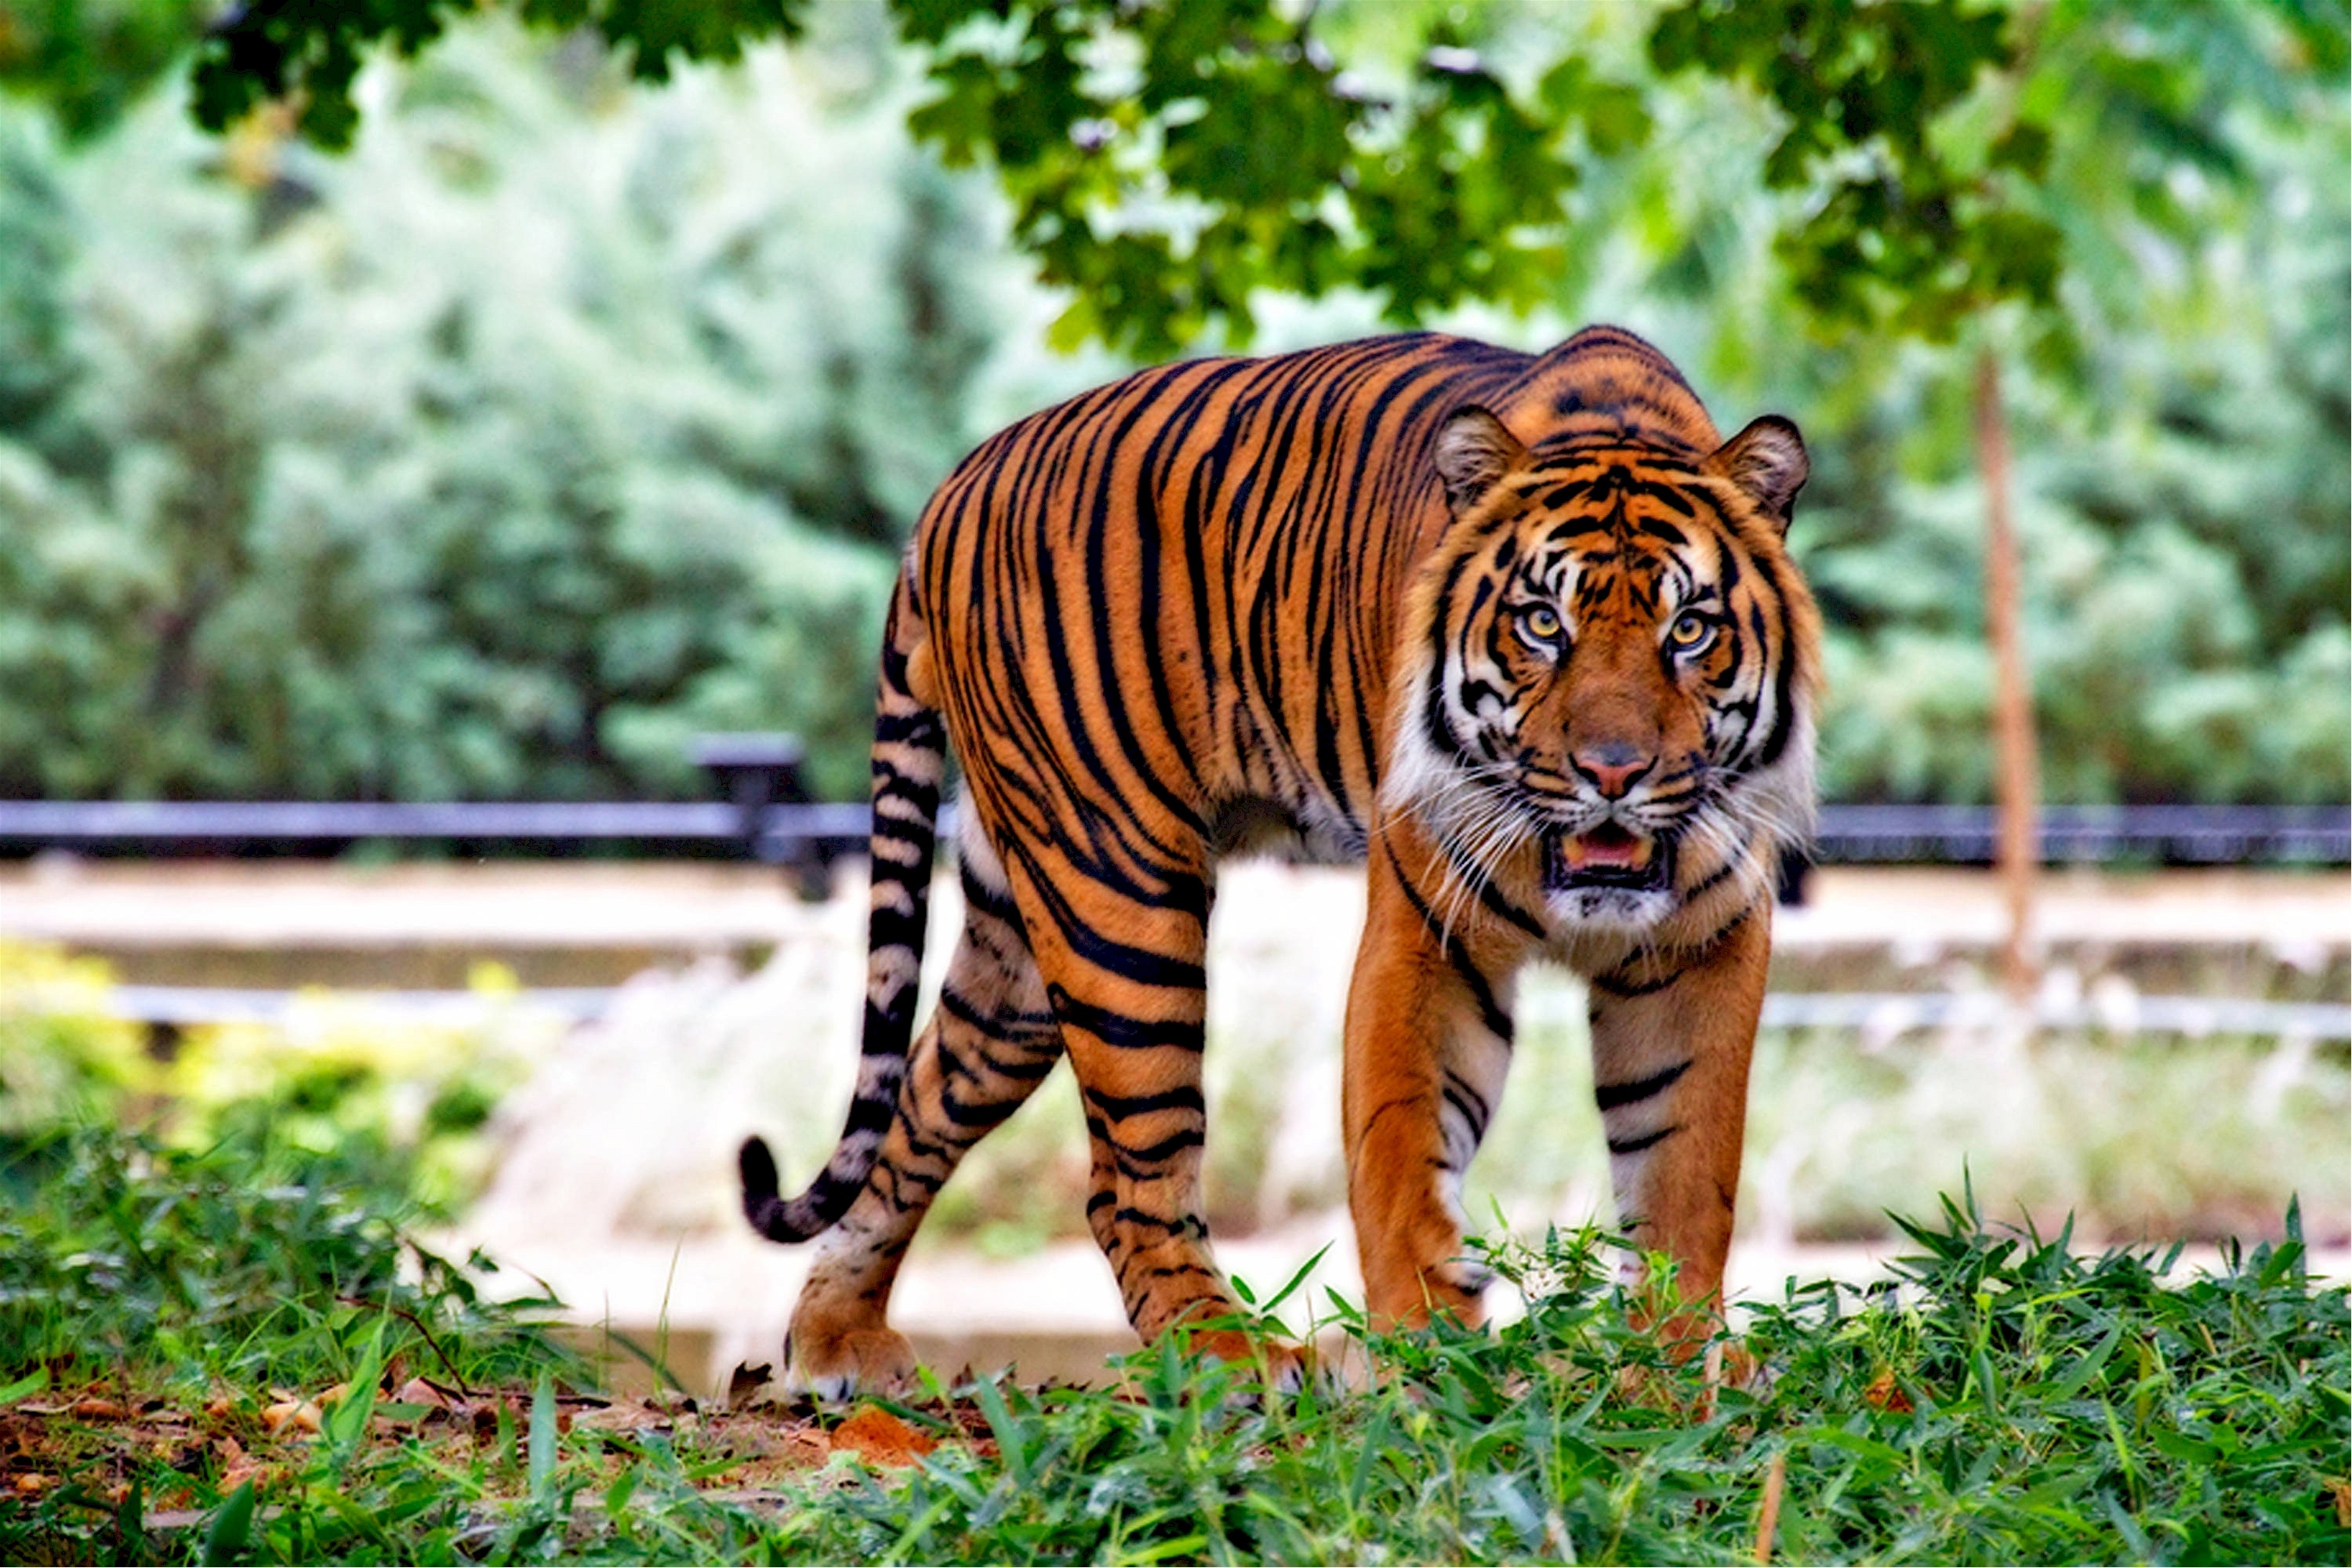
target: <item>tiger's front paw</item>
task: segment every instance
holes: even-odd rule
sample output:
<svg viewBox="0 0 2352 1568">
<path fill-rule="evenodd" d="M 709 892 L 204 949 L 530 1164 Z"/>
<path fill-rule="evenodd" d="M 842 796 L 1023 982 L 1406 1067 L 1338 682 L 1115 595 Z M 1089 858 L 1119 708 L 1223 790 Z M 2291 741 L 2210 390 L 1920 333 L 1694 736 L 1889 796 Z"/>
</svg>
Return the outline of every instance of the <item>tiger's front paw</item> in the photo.
<svg viewBox="0 0 2352 1568">
<path fill-rule="evenodd" d="M 1483 1296 L 1494 1275 L 1484 1264 L 1468 1258 L 1455 1257 L 1408 1271 L 1394 1269 L 1382 1279 L 1367 1270 L 1367 1295 L 1375 1328 L 1384 1331 L 1423 1329 L 1443 1317 L 1466 1328 L 1479 1328 L 1486 1321 Z"/>
<path fill-rule="evenodd" d="M 1484 1295 L 1495 1279 L 1494 1270 L 1484 1262 L 1471 1257 L 1456 1257 L 1423 1272 L 1423 1289 L 1427 1308 L 1423 1321 L 1441 1312 L 1449 1315 L 1464 1327 L 1477 1328 L 1485 1322 Z"/>
<path fill-rule="evenodd" d="M 903 1335 L 886 1326 L 844 1329 L 824 1331 L 796 1322 L 786 1340 L 784 1387 L 791 1393 L 807 1393 L 823 1402 L 844 1402 L 859 1394 L 890 1394 L 912 1389 L 918 1363 L 912 1345 Z"/>
</svg>

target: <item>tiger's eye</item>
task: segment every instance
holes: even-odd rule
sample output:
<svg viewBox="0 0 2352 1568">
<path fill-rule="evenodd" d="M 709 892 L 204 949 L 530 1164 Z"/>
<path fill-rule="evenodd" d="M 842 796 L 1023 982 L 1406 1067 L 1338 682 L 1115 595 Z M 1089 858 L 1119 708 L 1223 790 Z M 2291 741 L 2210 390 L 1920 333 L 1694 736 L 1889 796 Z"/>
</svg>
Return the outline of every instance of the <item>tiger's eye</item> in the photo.
<svg viewBox="0 0 2352 1568">
<path fill-rule="evenodd" d="M 1669 639 L 1679 651 L 1694 651 L 1712 639 L 1715 626 L 1709 618 L 1694 610 L 1679 616 L 1669 629 Z"/>
<path fill-rule="evenodd" d="M 1549 642 L 1557 638 L 1561 629 L 1561 623 L 1557 612 L 1548 606 L 1538 605 L 1522 612 L 1519 619 L 1528 635 L 1540 641 Z"/>
</svg>

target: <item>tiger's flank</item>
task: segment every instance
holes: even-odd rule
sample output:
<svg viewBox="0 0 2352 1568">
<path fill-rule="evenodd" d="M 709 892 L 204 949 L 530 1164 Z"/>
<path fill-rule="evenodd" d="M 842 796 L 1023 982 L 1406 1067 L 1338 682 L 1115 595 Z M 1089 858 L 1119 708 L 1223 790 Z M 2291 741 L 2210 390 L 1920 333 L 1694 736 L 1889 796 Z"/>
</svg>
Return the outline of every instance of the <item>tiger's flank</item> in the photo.
<svg viewBox="0 0 2352 1568">
<path fill-rule="evenodd" d="M 1820 626 L 1784 539 L 1808 461 L 1795 426 L 1766 416 L 1726 441 L 1669 360 L 1629 331 L 1597 326 L 1538 356 L 1435 333 L 1387 337 L 1271 357 L 1201 359 L 1144 371 L 1027 417 L 982 444 L 946 480 L 918 522 L 887 617 L 874 751 L 870 953 L 861 1072 L 838 1147 L 805 1192 L 787 1200 L 761 1141 L 741 1149 L 745 1213 L 772 1240 L 824 1239 L 789 1330 L 788 1380 L 828 1397 L 903 1383 L 915 1360 L 886 1313 L 904 1251 L 956 1163 L 1067 1057 L 1079 1085 L 1092 1153 L 1087 1219 L 1146 1342 L 1236 1310 L 1202 1220 L 1204 949 L 1218 862 L 1248 852 L 1368 863 L 1369 913 L 1347 1005 L 1343 1110 L 1349 1194 L 1370 1312 L 1381 1326 L 1479 1318 L 1483 1276 L 1464 1256 L 1460 1185 L 1497 1106 L 1512 1049 L 1514 975 L 1528 962 L 1565 963 L 1589 981 L 1596 1086 L 1621 1222 L 1640 1247 L 1667 1254 L 1700 1328 L 1722 1288 L 1780 857 L 1809 833 Z M 964 775 L 956 845 L 966 912 L 938 1005 L 918 1037 L 914 1010 L 946 747 Z M 1252 1355 L 1238 1335 L 1201 1332 L 1210 1353 Z M 1274 1346 L 1274 1371 L 1295 1382 L 1298 1351 Z"/>
</svg>

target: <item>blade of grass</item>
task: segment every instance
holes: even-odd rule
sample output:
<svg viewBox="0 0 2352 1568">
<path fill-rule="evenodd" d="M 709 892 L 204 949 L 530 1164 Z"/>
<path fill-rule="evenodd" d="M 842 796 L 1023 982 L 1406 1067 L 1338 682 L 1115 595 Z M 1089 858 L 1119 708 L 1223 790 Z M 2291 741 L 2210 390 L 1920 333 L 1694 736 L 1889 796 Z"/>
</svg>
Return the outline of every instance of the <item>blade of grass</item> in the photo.
<svg viewBox="0 0 2352 1568">
<path fill-rule="evenodd" d="M 541 1373 L 534 1391 L 528 1443 L 527 1484 L 534 1502 L 545 1502 L 554 1473 L 557 1455 L 558 1411 L 551 1375 Z"/>
<path fill-rule="evenodd" d="M 1332 1244 L 1327 1243 L 1304 1263 L 1290 1278 L 1259 1310 L 1263 1313 L 1271 1313 L 1299 1289 L 1329 1253 Z"/>
<path fill-rule="evenodd" d="M 255 1510 L 255 1488 L 252 1479 L 246 1480 L 223 1502 L 209 1526 L 197 1561 L 203 1564 L 226 1563 L 244 1552 Z"/>
<path fill-rule="evenodd" d="M 656 1398 L 666 1390 L 683 1390 L 685 1386 L 662 1356 L 636 1342 L 633 1338 L 618 1330 L 608 1330 L 606 1336 L 610 1342 L 651 1371 L 656 1379 Z"/>
<path fill-rule="evenodd" d="M 1756 1535 L 1754 1560 L 1759 1566 L 1770 1563 L 1785 1477 L 1786 1451 L 1775 1450 L 1769 1460 L 1759 1506 Z"/>
<path fill-rule="evenodd" d="M 977 1380 L 972 1386 L 973 1394 L 998 1441 L 1001 1459 L 1017 1486 L 1028 1485 L 1027 1433 L 1010 1413 L 994 1377 Z"/>
<path fill-rule="evenodd" d="M 45 1365 L 36 1368 L 30 1373 L 0 1389 L 0 1405 L 9 1405 L 46 1391 L 50 1384 L 50 1373 Z"/>
</svg>

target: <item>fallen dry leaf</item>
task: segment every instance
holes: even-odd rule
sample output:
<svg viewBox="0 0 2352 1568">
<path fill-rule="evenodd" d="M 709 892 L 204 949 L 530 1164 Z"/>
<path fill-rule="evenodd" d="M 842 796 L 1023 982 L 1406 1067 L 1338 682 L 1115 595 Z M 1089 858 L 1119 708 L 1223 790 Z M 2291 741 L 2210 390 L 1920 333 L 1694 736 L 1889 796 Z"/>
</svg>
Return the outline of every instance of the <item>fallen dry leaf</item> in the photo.
<svg viewBox="0 0 2352 1568">
<path fill-rule="evenodd" d="M 25 1473 L 14 1478 L 14 1489 L 21 1496 L 34 1496 L 57 1485 L 55 1478 L 40 1473 Z"/>
<path fill-rule="evenodd" d="M 673 1426 L 673 1413 L 645 1400 L 612 1404 L 603 1408 L 585 1411 L 573 1417 L 573 1427 L 591 1431 L 613 1432 L 667 1431 Z"/>
<path fill-rule="evenodd" d="M 938 1447 L 937 1438 L 913 1428 L 897 1415 L 869 1405 L 859 1409 L 829 1434 L 834 1449 L 852 1451 L 869 1463 L 881 1466 L 908 1466 Z"/>
<path fill-rule="evenodd" d="M 79 1399 L 70 1408 L 70 1414 L 78 1417 L 93 1420 L 127 1420 L 131 1414 L 127 1406 L 117 1401 L 94 1396 Z"/>
<path fill-rule="evenodd" d="M 1864 1391 L 1864 1400 L 1874 1408 L 1889 1414 L 1909 1414 L 1915 1409 L 1914 1404 L 1897 1385 L 1891 1369 L 1881 1369 Z"/>
<path fill-rule="evenodd" d="M 1760 1500 L 1754 1558 L 1760 1568 L 1770 1563 L 1785 1480 L 1785 1453 L 1777 1451 L 1771 1455 Z"/>
<path fill-rule="evenodd" d="M 321 1416 L 319 1405 L 310 1400 L 281 1399 L 264 1409 L 261 1417 L 265 1427 L 273 1434 L 282 1433 L 290 1427 L 316 1434 L 321 1429 Z"/>
<path fill-rule="evenodd" d="M 223 1436 L 215 1442 L 215 1450 L 222 1461 L 218 1485 L 224 1494 L 233 1491 L 246 1481 L 261 1474 L 265 1468 L 246 1451 L 234 1436 Z"/>
<path fill-rule="evenodd" d="M 429 1411 L 446 1413 L 457 1408 L 457 1401 L 448 1393 L 423 1377 L 412 1377 L 399 1386 L 392 1394 L 393 1403 L 423 1406 Z"/>
<path fill-rule="evenodd" d="M 2352 1526 L 2352 1479 L 2338 1478 L 2326 1480 L 2324 1484 L 2325 1490 L 2331 1496 L 2340 1525 Z"/>
<path fill-rule="evenodd" d="M 755 1367 L 747 1363 L 740 1363 L 730 1373 L 725 1404 L 726 1409 L 736 1410 L 747 1408 L 770 1381 L 772 1370 L 772 1363 L 761 1363 Z"/>
</svg>

